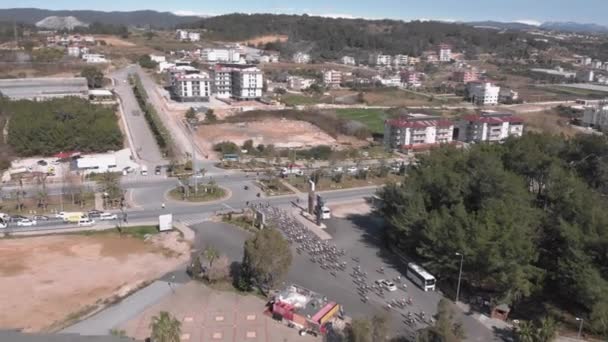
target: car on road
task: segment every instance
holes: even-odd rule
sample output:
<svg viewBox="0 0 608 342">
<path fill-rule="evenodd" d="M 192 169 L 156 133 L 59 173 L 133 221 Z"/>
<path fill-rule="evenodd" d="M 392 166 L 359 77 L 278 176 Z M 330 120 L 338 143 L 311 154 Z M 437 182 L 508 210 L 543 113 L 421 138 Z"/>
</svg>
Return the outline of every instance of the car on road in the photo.
<svg viewBox="0 0 608 342">
<path fill-rule="evenodd" d="M 35 215 L 34 217 L 33 215 L 33 220 L 38 221 L 48 221 L 50 218 L 48 216 L 42 215 Z"/>
<path fill-rule="evenodd" d="M 25 218 L 26 219 L 22 219 L 19 221 L 17 221 L 17 226 L 28 227 L 36 225 L 37 222 L 34 220 L 29 219 Z"/>
<path fill-rule="evenodd" d="M 91 210 L 88 212 L 88 216 L 91 217 L 98 217 L 105 212 L 98 210 Z"/>
<path fill-rule="evenodd" d="M 388 280 L 382 279 L 378 279 L 380 280 L 376 280 L 376 284 L 379 285 L 383 287 L 387 290 L 391 292 L 396 291 L 397 289 L 396 285 L 392 282 Z"/>
<path fill-rule="evenodd" d="M 9 217 L 9 222 L 18 222 L 22 220 L 27 219 L 27 217 L 20 215 L 13 215 Z"/>
<path fill-rule="evenodd" d="M 358 170 L 359 169 L 355 166 L 350 166 L 352 167 L 348 167 L 347 170 L 348 173 L 353 174 L 357 172 Z"/>
<path fill-rule="evenodd" d="M 156 166 L 155 169 L 155 175 L 161 175 L 162 169 L 162 167 L 160 166 Z"/>
<path fill-rule="evenodd" d="M 335 167 L 332 171 L 335 173 L 342 173 L 343 171 L 343 167 L 337 166 L 339 167 Z"/>
<path fill-rule="evenodd" d="M 99 215 L 99 220 L 117 220 L 118 218 L 117 214 L 109 213 L 104 212 Z"/>
<path fill-rule="evenodd" d="M 91 218 L 81 218 L 78 222 L 78 226 L 93 226 L 95 223 L 95 221 L 90 219 Z"/>
</svg>

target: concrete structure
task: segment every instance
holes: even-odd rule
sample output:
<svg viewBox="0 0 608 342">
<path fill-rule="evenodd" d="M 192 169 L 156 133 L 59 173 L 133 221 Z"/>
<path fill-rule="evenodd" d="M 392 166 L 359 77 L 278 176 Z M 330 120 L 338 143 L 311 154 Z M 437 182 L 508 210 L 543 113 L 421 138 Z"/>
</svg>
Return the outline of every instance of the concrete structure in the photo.
<svg viewBox="0 0 608 342">
<path fill-rule="evenodd" d="M 203 72 L 197 72 L 199 73 L 182 74 L 178 74 L 174 79 L 172 86 L 172 94 L 175 99 L 182 102 L 195 101 L 208 101 L 211 94 L 211 81 L 208 74 Z"/>
<path fill-rule="evenodd" d="M 470 82 L 474 82 L 478 81 L 478 79 L 479 75 L 476 69 L 473 68 L 469 69 L 459 70 L 454 72 L 452 77 L 453 81 L 466 84 Z"/>
<path fill-rule="evenodd" d="M 184 30 L 176 30 L 176 39 L 183 41 L 188 39 L 188 31 Z"/>
<path fill-rule="evenodd" d="M 308 88 L 313 84 L 317 81 L 316 80 L 311 78 L 306 78 L 298 76 L 289 76 L 287 79 L 288 88 L 293 90 L 300 91 Z"/>
<path fill-rule="evenodd" d="M 195 42 L 200 41 L 200 33 L 196 32 L 188 32 L 188 40 L 192 42 Z"/>
<path fill-rule="evenodd" d="M 91 102 L 98 103 L 115 103 L 116 101 L 114 94 L 112 91 L 105 89 L 92 89 L 88 92 L 89 96 L 89 100 L 91 100 Z"/>
<path fill-rule="evenodd" d="M 157 55 L 151 54 L 149 55 L 151 60 L 152 61 L 157 63 L 161 63 L 165 62 L 166 64 L 166 57 L 162 55 Z"/>
<path fill-rule="evenodd" d="M 467 84 L 468 98 L 474 103 L 478 105 L 497 105 L 500 91 L 500 87 L 496 86 L 491 83 L 485 82 L 472 82 Z"/>
<path fill-rule="evenodd" d="M 232 97 L 238 100 L 243 100 L 258 99 L 262 97 L 263 83 L 263 74 L 261 70 L 256 67 L 250 66 L 242 66 L 233 66 L 232 75 Z"/>
<path fill-rule="evenodd" d="M 603 65 L 603 62 L 599 60 L 595 60 L 591 63 L 591 67 L 595 69 L 602 69 Z"/>
<path fill-rule="evenodd" d="M 397 67 L 410 65 L 409 64 L 409 56 L 407 55 L 398 54 L 393 57 L 392 62 L 393 66 Z"/>
<path fill-rule="evenodd" d="M 326 332 L 325 325 L 335 318 L 341 309 L 340 305 L 315 292 L 296 285 L 290 285 L 276 294 L 272 301 L 272 313 L 274 318 L 286 320 L 292 323 L 298 329 L 310 331 L 316 334 L 322 334 Z"/>
<path fill-rule="evenodd" d="M 518 92 L 511 89 L 506 88 L 502 88 L 499 92 L 499 102 L 502 103 L 513 103 L 513 102 L 518 100 L 519 98 L 519 94 Z"/>
<path fill-rule="evenodd" d="M 203 49 L 200 56 L 203 61 L 207 63 L 229 63 L 233 64 L 237 63 L 241 63 L 242 57 L 238 51 L 233 49 Z"/>
<path fill-rule="evenodd" d="M 582 120 L 583 124 L 603 131 L 608 129 L 608 101 L 603 101 L 594 106 L 589 106 L 585 108 Z"/>
<path fill-rule="evenodd" d="M 232 95 L 232 69 L 221 65 L 216 65 L 212 70 L 211 75 L 213 82 L 213 92 L 217 98 L 230 98 Z"/>
<path fill-rule="evenodd" d="M 343 56 L 341 59 L 341 63 L 345 65 L 356 65 L 356 62 L 354 57 L 350 56 Z"/>
<path fill-rule="evenodd" d="M 339 86 L 342 82 L 342 72 L 334 70 L 328 70 L 323 72 L 323 81 L 325 85 L 333 87 Z"/>
<path fill-rule="evenodd" d="M 592 70 L 581 70 L 576 73 L 576 80 L 579 82 L 589 83 L 594 81 L 595 75 L 594 71 Z"/>
<path fill-rule="evenodd" d="M 408 150 L 417 150 L 426 149 L 441 144 L 447 144 L 451 143 L 453 138 L 454 122 L 439 117 L 422 114 L 411 114 L 397 119 L 386 120 L 384 132 L 384 144 L 387 149 Z"/>
<path fill-rule="evenodd" d="M 401 73 L 401 82 L 409 87 L 414 87 L 414 88 L 422 86 L 421 85 L 421 80 L 420 73 L 419 73 L 415 71 L 405 71 Z"/>
<path fill-rule="evenodd" d="M 479 115 L 467 115 L 462 117 L 458 122 L 454 131 L 454 135 L 459 141 L 468 142 L 499 142 L 511 137 L 519 137 L 523 135 L 524 123 L 522 119 L 511 114 L 507 114 L 491 112 L 485 112 Z"/>
<path fill-rule="evenodd" d="M 375 77 L 375 80 L 379 82 L 384 86 L 389 87 L 400 87 L 404 84 L 402 84 L 402 79 L 400 75 L 394 75 L 392 76 L 381 77 L 379 76 Z"/>
<path fill-rule="evenodd" d="M 80 172 L 85 173 L 83 174 L 95 173 L 116 172 L 121 170 L 117 166 L 116 157 L 112 154 L 93 154 L 89 155 L 85 155 L 75 160 L 76 165 L 75 168 Z"/>
<path fill-rule="evenodd" d="M 297 52 L 297 53 L 293 55 L 293 62 L 299 64 L 307 64 L 311 62 L 311 57 L 309 54 L 301 52 Z"/>
<path fill-rule="evenodd" d="M 384 55 L 380 53 L 381 54 L 374 54 L 370 55 L 369 59 L 369 63 L 370 65 L 381 66 L 390 66 L 392 62 L 392 56 L 388 55 Z"/>
<path fill-rule="evenodd" d="M 157 66 L 157 71 L 158 73 L 162 73 L 174 67 L 176 67 L 176 65 L 175 63 L 165 62 L 159 62 Z"/>
<path fill-rule="evenodd" d="M 575 78 L 576 76 L 576 72 L 572 71 L 566 71 L 562 68 L 561 67 L 557 67 L 554 69 L 535 68 L 529 69 L 533 72 L 541 73 L 550 75 L 563 77 L 567 79 Z"/>
<path fill-rule="evenodd" d="M 439 53 L 438 51 L 439 61 L 442 62 L 450 62 L 452 58 L 452 48 L 450 45 L 446 44 L 441 44 L 439 47 Z"/>
<path fill-rule="evenodd" d="M 67 52 L 68 56 L 75 57 L 80 57 L 81 51 L 81 50 L 79 46 L 70 46 L 67 48 Z"/>
<path fill-rule="evenodd" d="M 79 77 L 74 78 L 33 78 L 11 79 L 0 79 L 0 93 L 14 100 L 28 99 L 29 100 L 43 100 L 51 98 L 58 98 L 72 96 L 83 98 L 87 98 L 88 94 L 87 78 Z"/>
<path fill-rule="evenodd" d="M 87 53 L 89 54 L 84 54 L 82 55 L 82 59 L 86 61 L 86 63 L 107 63 L 110 61 L 106 59 L 105 55 L 101 54 L 95 54 Z"/>
</svg>

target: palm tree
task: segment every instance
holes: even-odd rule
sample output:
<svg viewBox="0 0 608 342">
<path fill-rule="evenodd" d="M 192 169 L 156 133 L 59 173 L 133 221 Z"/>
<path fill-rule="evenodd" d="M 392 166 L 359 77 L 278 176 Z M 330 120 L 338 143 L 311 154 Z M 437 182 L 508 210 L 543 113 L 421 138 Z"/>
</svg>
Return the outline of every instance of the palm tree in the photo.
<svg viewBox="0 0 608 342">
<path fill-rule="evenodd" d="M 151 340 L 154 342 L 179 342 L 181 333 L 181 322 L 175 318 L 169 313 L 165 311 L 161 311 L 158 316 L 154 316 L 150 325 L 152 331 L 151 336 Z"/>
<path fill-rule="evenodd" d="M 536 333 L 537 329 L 535 325 L 530 321 L 522 321 L 517 328 L 517 334 L 516 332 L 518 342 L 535 342 L 536 340 Z"/>
</svg>

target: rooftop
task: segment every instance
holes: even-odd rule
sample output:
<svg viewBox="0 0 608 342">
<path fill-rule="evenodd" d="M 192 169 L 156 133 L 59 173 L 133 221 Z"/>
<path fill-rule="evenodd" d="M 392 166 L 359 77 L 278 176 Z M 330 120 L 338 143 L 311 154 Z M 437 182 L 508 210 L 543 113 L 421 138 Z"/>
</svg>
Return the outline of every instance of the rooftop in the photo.
<svg viewBox="0 0 608 342">
<path fill-rule="evenodd" d="M 509 122 L 513 124 L 523 124 L 523 119 L 519 117 L 513 116 L 512 114 L 504 113 L 498 113 L 491 112 L 487 113 L 483 113 L 480 115 L 466 115 L 461 118 L 464 120 L 470 122 L 484 123 L 493 124 L 500 124 L 504 122 Z"/>
<path fill-rule="evenodd" d="M 279 302 L 293 306 L 296 313 L 307 318 L 312 319 L 319 314 L 323 312 L 328 305 L 335 306 L 335 302 L 328 301 L 327 297 L 325 297 L 315 292 L 296 285 L 289 285 L 277 294 L 275 298 Z"/>
<path fill-rule="evenodd" d="M 54 97 L 87 95 L 88 89 L 86 78 L 79 77 L 73 78 L 31 78 L 9 79 L 0 79 L 0 93 L 12 99 L 18 100 L 21 99 L 32 99 L 40 97 Z"/>
<path fill-rule="evenodd" d="M 414 113 L 400 118 L 395 119 L 387 120 L 387 122 L 390 126 L 404 128 L 415 128 L 438 127 L 443 127 L 445 128 L 453 126 L 455 124 L 450 120 L 444 119 L 440 117 L 436 116 L 432 116 L 424 114 L 418 114 Z"/>
</svg>

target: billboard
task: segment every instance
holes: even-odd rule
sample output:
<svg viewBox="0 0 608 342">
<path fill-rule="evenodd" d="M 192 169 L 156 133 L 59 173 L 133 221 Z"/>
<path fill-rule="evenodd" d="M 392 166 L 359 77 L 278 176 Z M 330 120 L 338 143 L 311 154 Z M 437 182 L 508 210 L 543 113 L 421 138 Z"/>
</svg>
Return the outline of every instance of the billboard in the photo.
<svg viewBox="0 0 608 342">
<path fill-rule="evenodd" d="M 164 231 L 168 231 L 173 229 L 172 218 L 172 214 L 165 214 L 163 215 L 159 215 L 159 231 L 163 232 Z"/>
</svg>

